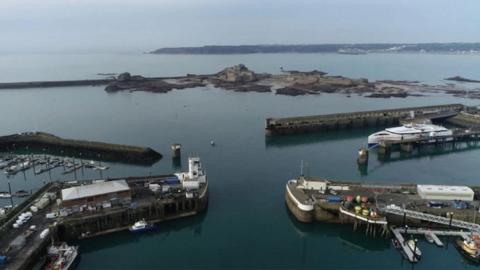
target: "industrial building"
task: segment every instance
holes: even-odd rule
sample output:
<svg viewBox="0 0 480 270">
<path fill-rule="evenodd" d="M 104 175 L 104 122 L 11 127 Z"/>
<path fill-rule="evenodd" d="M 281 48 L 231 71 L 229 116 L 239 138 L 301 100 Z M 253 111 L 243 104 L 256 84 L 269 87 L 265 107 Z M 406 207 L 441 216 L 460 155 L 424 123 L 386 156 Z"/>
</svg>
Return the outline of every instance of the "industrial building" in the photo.
<svg viewBox="0 0 480 270">
<path fill-rule="evenodd" d="M 456 200 L 469 201 L 473 201 L 474 197 L 474 191 L 470 187 L 464 186 L 456 186 L 434 185 L 417 185 L 417 192 L 419 196 L 423 199 L 428 200 L 446 200 L 451 201 Z"/>
<path fill-rule="evenodd" d="M 108 203 L 115 200 L 120 201 L 131 201 L 131 192 L 130 188 L 125 180 L 117 180 L 115 181 L 108 181 L 98 182 L 86 185 L 82 185 L 68 188 L 62 190 L 62 203 L 64 207 L 68 207 L 86 205 L 94 205 Z"/>
</svg>

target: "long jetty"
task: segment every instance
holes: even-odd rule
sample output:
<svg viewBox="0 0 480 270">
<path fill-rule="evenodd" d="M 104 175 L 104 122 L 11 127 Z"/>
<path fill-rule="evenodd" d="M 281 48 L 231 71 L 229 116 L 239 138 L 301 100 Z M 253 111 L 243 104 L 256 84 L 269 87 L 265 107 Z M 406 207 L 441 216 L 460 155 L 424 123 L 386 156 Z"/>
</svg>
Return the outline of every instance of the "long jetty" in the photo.
<svg viewBox="0 0 480 270">
<path fill-rule="evenodd" d="M 74 80 L 48 81 L 37 81 L 15 82 L 8 82 L 0 83 L 0 90 L 5 89 L 15 89 L 38 88 L 66 87 L 79 86 L 93 86 L 106 85 L 113 82 L 117 81 L 117 78 L 111 77 L 113 78 L 96 79 Z M 168 76 L 166 77 L 149 77 L 144 79 L 149 80 L 157 80 L 178 79 L 185 78 L 189 76 Z M 208 75 L 201 75 L 204 76 L 210 76 Z"/>
<path fill-rule="evenodd" d="M 8 152 L 27 151 L 43 153 L 41 152 L 55 153 L 63 155 L 74 156 L 82 158 L 86 158 L 125 162 L 129 163 L 150 164 L 155 162 L 162 158 L 161 154 L 150 148 L 144 147 L 89 141 L 66 139 L 61 138 L 48 133 L 40 132 L 28 132 L 4 136 L 0 137 L 0 151 Z"/>
<path fill-rule="evenodd" d="M 403 120 L 411 117 L 434 120 L 442 119 L 454 116 L 466 108 L 461 104 L 446 104 L 440 105 L 417 107 L 412 107 L 393 109 L 331 114 L 283 118 L 267 118 L 265 122 L 265 127 L 266 135 L 276 135 L 295 134 L 313 132 L 321 132 L 335 130 L 370 127 L 375 127 L 399 124 Z"/>
</svg>

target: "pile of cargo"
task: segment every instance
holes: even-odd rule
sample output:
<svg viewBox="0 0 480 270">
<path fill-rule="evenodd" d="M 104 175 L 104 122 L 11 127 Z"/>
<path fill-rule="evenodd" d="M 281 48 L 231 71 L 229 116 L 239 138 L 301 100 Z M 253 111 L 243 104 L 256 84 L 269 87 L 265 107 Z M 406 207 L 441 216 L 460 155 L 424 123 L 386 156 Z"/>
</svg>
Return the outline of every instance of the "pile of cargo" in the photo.
<svg viewBox="0 0 480 270">
<path fill-rule="evenodd" d="M 347 195 L 349 196 L 345 196 L 345 201 L 344 199 L 343 205 L 347 210 L 356 212 L 355 213 L 355 214 L 362 215 L 366 217 L 374 217 L 372 218 L 378 217 L 378 212 L 377 214 L 376 208 L 374 204 L 374 199 L 363 196 L 358 195 L 354 197 L 355 196 Z"/>
<path fill-rule="evenodd" d="M 41 197 L 34 201 L 30 209 L 33 212 L 38 212 L 38 211 L 43 209 L 44 208 L 57 198 L 56 194 L 52 192 L 45 192 Z"/>
</svg>

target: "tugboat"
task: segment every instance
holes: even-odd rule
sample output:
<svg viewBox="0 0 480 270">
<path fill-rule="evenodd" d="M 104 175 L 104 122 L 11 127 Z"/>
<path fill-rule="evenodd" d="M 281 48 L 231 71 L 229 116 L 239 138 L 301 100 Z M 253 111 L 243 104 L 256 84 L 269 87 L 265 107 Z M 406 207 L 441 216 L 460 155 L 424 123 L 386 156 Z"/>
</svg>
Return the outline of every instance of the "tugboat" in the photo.
<svg viewBox="0 0 480 270">
<path fill-rule="evenodd" d="M 69 270 L 74 269 L 75 265 L 78 261 L 79 257 L 80 257 L 78 251 L 78 246 L 70 246 L 63 242 L 58 245 L 52 245 L 48 248 L 46 264 L 45 265 L 45 270 Z"/>
<path fill-rule="evenodd" d="M 135 222 L 135 224 L 130 227 L 129 230 L 132 232 L 142 232 L 152 230 L 156 227 L 154 226 L 156 225 L 147 223 L 143 218 L 142 220 Z"/>
<path fill-rule="evenodd" d="M 476 242 L 472 239 L 465 239 L 467 240 L 458 239 L 456 242 L 456 246 L 460 253 L 466 258 L 471 261 L 475 263 L 480 263 L 480 253 Z"/>
</svg>

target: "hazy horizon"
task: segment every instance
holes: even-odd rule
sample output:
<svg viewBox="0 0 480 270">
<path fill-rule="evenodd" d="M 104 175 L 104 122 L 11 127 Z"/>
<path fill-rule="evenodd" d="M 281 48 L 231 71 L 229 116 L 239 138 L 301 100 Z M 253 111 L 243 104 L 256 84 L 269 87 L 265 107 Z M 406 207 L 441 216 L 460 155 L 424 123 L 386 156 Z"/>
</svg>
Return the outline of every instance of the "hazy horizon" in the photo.
<svg viewBox="0 0 480 270">
<path fill-rule="evenodd" d="M 189 0 L 142 0 L 136 1 L 104 0 L 100 2 L 89 0 L 2 0 L 0 4 L 0 31 L 2 38 L 0 53 L 19 52 L 73 52 L 77 53 L 100 52 L 145 52 L 164 47 L 184 47 L 214 45 L 246 45 L 290 44 L 373 43 L 432 43 L 455 42 L 480 42 L 480 17 L 476 14 L 480 7 L 480 2 L 472 0 L 449 1 L 445 0 L 426 0 L 419 2 L 405 0 L 397 1 L 369 0 L 362 1 L 348 0 L 330 0 L 318 1 L 310 0 L 288 1 L 268 0 L 259 2 L 210 0 L 199 1 Z"/>
</svg>

